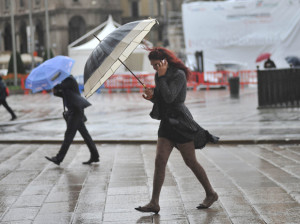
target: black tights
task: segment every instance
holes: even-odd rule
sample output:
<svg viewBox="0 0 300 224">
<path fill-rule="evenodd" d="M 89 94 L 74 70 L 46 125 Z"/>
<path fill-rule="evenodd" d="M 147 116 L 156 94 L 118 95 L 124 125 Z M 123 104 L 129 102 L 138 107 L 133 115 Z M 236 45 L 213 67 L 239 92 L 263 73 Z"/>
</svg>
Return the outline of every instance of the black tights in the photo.
<svg viewBox="0 0 300 224">
<path fill-rule="evenodd" d="M 159 205 L 159 198 L 161 190 L 165 177 L 165 169 L 170 155 L 172 151 L 174 146 L 173 142 L 165 138 L 158 138 L 156 154 L 154 175 L 153 182 L 153 189 L 152 196 L 151 200 L 149 204 L 156 206 Z M 177 144 L 178 149 L 182 156 L 186 165 L 190 168 L 197 178 L 203 187 L 206 193 L 207 198 L 208 197 L 215 194 L 215 192 L 212 187 L 205 171 L 201 165 L 197 161 L 195 152 L 194 143 L 193 141 L 187 143 L 181 144 Z"/>
<path fill-rule="evenodd" d="M 16 116 L 12 109 L 10 108 L 5 99 L 4 99 L 0 101 L 0 105 L 3 105 L 10 114 L 11 114 L 12 118 L 15 118 Z"/>
</svg>

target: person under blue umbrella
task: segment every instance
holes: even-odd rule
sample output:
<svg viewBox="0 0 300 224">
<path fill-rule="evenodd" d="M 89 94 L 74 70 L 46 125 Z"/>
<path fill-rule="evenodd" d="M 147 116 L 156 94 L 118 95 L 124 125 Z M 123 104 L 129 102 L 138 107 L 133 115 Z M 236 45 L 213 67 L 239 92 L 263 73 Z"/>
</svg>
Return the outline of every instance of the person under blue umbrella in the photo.
<svg viewBox="0 0 300 224">
<path fill-rule="evenodd" d="M 87 120 L 84 114 L 84 108 L 85 108 L 91 105 L 85 98 L 81 97 L 77 81 L 72 75 L 70 75 L 59 84 L 53 87 L 53 91 L 54 95 L 63 99 L 64 109 L 65 107 L 69 110 L 63 112 L 64 119 L 66 120 L 67 126 L 64 137 L 64 140 L 59 151 L 56 156 L 52 157 L 44 157 L 59 166 L 64 159 L 78 129 L 89 149 L 90 153 L 90 159 L 82 164 L 90 164 L 94 162 L 99 162 L 99 154 L 97 148 L 90 135 L 84 123 Z"/>
</svg>

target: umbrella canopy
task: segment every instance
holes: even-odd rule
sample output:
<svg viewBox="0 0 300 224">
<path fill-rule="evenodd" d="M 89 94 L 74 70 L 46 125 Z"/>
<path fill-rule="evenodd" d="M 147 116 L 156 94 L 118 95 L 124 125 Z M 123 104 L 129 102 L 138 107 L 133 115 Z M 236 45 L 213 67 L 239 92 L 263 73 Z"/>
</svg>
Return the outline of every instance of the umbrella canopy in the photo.
<svg viewBox="0 0 300 224">
<path fill-rule="evenodd" d="M 269 53 L 263 53 L 261 54 L 257 57 L 256 62 L 260 62 L 268 59 L 269 57 L 270 59 L 271 54 Z"/>
<path fill-rule="evenodd" d="M 294 56 L 289 56 L 284 59 L 288 62 L 287 63 L 289 64 L 295 67 L 296 67 L 300 66 L 300 59 L 298 57 Z"/>
<path fill-rule="evenodd" d="M 93 51 L 89 57 L 85 65 L 84 72 L 84 95 L 88 97 L 92 95 L 119 67 L 123 63 L 136 48 L 151 29 L 157 22 L 155 19 L 146 19 L 148 20 L 143 20 L 131 22 L 119 27 L 119 28 L 112 32 L 101 41 Z"/>
<path fill-rule="evenodd" d="M 55 57 L 50 59 L 46 61 L 31 71 L 31 72 L 27 78 L 25 84 L 25 88 L 30 89 L 31 89 L 33 93 L 38 92 L 44 90 L 50 90 L 56 85 L 62 82 L 65 78 L 69 76 L 73 65 L 75 61 L 72 59 L 66 56 L 57 56 Z"/>
</svg>

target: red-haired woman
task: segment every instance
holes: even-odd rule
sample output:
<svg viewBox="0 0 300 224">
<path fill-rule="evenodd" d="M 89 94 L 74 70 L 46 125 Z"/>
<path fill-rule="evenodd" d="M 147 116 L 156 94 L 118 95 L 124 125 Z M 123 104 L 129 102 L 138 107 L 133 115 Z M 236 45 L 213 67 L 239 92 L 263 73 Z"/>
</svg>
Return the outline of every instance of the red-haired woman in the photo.
<svg viewBox="0 0 300 224">
<path fill-rule="evenodd" d="M 214 190 L 211 185 L 204 169 L 197 161 L 195 153 L 195 148 L 202 149 L 208 142 L 217 143 L 219 138 L 212 135 L 201 127 L 194 121 L 192 116 L 188 109 L 184 103 L 186 97 L 187 83 L 190 73 L 189 69 L 170 51 L 161 47 L 151 48 L 148 57 L 153 67 L 156 71 L 155 80 L 156 87 L 154 89 L 146 88 L 143 95 L 144 98 L 153 102 L 153 108 L 150 115 L 153 119 L 161 120 L 158 132 L 158 136 L 153 184 L 153 189 L 151 201 L 146 205 L 135 209 L 142 212 L 151 212 L 158 213 L 160 210 L 159 201 L 159 197 L 165 176 L 165 170 L 168 159 L 172 151 L 175 146 L 180 152 L 186 164 L 193 172 L 204 188 L 206 193 L 206 197 L 202 203 L 196 208 L 200 209 L 210 207 L 214 202 L 218 200 L 218 195 Z"/>
</svg>

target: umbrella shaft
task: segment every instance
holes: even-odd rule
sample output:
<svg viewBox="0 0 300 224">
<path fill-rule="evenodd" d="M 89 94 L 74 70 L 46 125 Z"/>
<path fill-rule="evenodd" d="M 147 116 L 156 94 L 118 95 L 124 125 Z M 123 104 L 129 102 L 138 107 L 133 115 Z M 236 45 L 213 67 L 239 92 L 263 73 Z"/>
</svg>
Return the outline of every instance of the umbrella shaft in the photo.
<svg viewBox="0 0 300 224">
<path fill-rule="evenodd" d="M 144 83 L 130 70 L 120 59 L 118 59 L 131 73 L 140 83 L 142 85 L 145 87 L 146 87 Z"/>
</svg>

